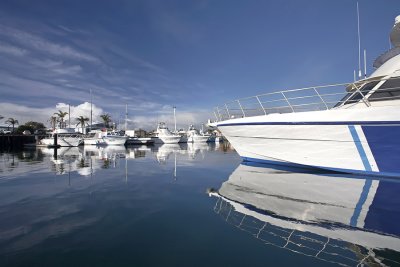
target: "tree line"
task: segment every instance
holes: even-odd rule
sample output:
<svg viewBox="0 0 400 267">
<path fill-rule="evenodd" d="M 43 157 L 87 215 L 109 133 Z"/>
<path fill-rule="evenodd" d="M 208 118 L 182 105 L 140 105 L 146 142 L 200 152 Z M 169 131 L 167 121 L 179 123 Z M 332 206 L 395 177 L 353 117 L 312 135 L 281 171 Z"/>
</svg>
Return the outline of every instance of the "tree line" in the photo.
<svg viewBox="0 0 400 267">
<path fill-rule="evenodd" d="M 9 117 L 5 122 L 8 126 L 8 127 L 12 127 L 12 133 L 23 133 L 24 131 L 28 131 L 31 133 L 35 133 L 33 132 L 43 130 L 47 127 L 41 122 L 29 121 L 22 125 L 20 125 L 17 119 Z M 55 129 L 58 125 L 59 128 L 66 128 L 66 123 L 65 118 L 68 112 L 64 112 L 60 110 L 52 115 L 48 121 L 50 122 L 51 128 Z M 76 120 L 76 127 L 81 127 L 83 133 L 86 126 L 89 126 L 89 118 L 84 116 L 79 116 Z M 104 114 L 100 116 L 103 121 L 103 123 L 106 128 L 110 128 L 110 124 L 112 121 L 110 114 Z M 4 116 L 0 116 L 0 120 L 4 119 Z M 17 129 L 15 129 L 15 125 L 19 125 Z"/>
</svg>

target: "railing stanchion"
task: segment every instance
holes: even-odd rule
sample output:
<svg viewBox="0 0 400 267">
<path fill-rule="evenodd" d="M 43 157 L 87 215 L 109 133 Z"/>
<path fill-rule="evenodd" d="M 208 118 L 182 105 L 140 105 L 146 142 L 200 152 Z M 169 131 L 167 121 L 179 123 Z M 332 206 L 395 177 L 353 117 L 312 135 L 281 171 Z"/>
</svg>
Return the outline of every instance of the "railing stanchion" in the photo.
<svg viewBox="0 0 400 267">
<path fill-rule="evenodd" d="M 231 118 L 231 116 L 229 112 L 229 110 L 227 104 L 225 104 L 225 106 L 228 116 L 228 118 Z"/>
<path fill-rule="evenodd" d="M 219 110 L 219 107 L 217 107 L 217 112 L 219 116 L 219 121 L 223 121 L 221 114 Z"/>
<path fill-rule="evenodd" d="M 325 106 L 327 111 L 329 109 L 327 104 L 326 103 L 323 99 L 322 97 L 316 89 L 315 87 L 313 88 L 316 93 L 323 103 Z"/>
<path fill-rule="evenodd" d="M 365 97 L 363 93 L 362 95 L 362 93 L 356 85 L 354 82 L 353 85 L 356 89 L 356 90 L 362 97 L 362 99 L 364 103 L 367 107 L 370 107 L 371 105 L 367 99 Z"/>
<path fill-rule="evenodd" d="M 239 106 L 243 114 L 243 117 L 246 117 L 245 113 L 242 107 L 242 105 L 241 105 L 239 100 L 237 100 Z"/>
<path fill-rule="evenodd" d="M 258 102 L 262 108 L 263 111 L 266 116 L 267 114 L 267 113 L 262 104 L 258 96 L 256 96 L 256 98 Z"/>
<path fill-rule="evenodd" d="M 287 97 L 285 95 L 283 91 L 281 93 L 288 104 L 292 111 L 293 112 L 295 112 Z"/>
<path fill-rule="evenodd" d="M 219 121 L 218 117 L 214 109 L 214 112 L 213 112 L 217 122 L 218 121 Z"/>
</svg>

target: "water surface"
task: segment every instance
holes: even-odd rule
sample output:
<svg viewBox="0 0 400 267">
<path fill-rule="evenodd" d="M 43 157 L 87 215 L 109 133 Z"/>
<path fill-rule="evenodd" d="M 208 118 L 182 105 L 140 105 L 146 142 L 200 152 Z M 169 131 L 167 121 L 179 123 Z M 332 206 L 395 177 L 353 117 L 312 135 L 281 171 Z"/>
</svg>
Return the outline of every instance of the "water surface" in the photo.
<svg viewBox="0 0 400 267">
<path fill-rule="evenodd" d="M 62 149 L 37 149 L 0 154 L 0 266 L 294 266 L 356 266 L 361 263 L 370 266 L 400 266 L 400 231 L 397 223 L 400 216 L 400 184 L 396 179 L 388 180 L 291 169 L 278 169 L 274 166 L 242 164 L 238 155 L 226 145 L 164 145 L 151 147 L 93 147 Z"/>
</svg>

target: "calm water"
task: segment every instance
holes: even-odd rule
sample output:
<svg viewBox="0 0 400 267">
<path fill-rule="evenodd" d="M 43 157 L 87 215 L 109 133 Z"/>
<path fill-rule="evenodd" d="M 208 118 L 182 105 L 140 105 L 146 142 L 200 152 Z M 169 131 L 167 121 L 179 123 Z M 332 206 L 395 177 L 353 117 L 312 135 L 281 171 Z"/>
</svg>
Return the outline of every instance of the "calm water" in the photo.
<svg viewBox="0 0 400 267">
<path fill-rule="evenodd" d="M 52 149 L 37 149 L 0 154 L 0 266 L 294 266 L 356 266 L 361 263 L 367 266 L 400 266 L 400 180 L 375 179 L 340 175 L 329 173 L 277 169 L 272 166 L 244 164 L 233 150 L 221 145 L 164 145 L 159 147 L 105 148 L 74 148 L 57 150 L 57 156 Z"/>
</svg>

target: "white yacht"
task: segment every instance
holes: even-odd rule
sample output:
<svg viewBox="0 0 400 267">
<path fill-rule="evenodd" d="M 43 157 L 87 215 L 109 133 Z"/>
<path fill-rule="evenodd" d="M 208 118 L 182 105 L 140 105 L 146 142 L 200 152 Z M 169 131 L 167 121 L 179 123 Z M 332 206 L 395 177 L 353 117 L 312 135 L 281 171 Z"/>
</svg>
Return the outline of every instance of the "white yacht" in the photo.
<svg viewBox="0 0 400 267">
<path fill-rule="evenodd" d="M 242 158 L 246 161 L 257 161 L 269 163 L 299 166 L 307 166 L 349 173 L 360 173 L 372 175 L 400 176 L 400 56 L 400 16 L 398 16 L 390 35 L 393 48 L 382 55 L 374 62 L 375 71 L 367 78 L 351 83 L 311 87 L 263 94 L 233 101 L 215 109 L 216 121 L 210 126 L 216 126 L 233 146 Z"/>
<path fill-rule="evenodd" d="M 400 254 L 400 231 L 394 222 L 398 219 L 400 210 L 396 198 L 400 183 L 397 179 L 379 179 L 322 171 L 300 172 L 294 168 L 286 168 L 270 165 L 266 168 L 260 166 L 265 164 L 250 163 L 240 165 L 222 185 L 219 190 L 209 190 L 209 195 L 218 198 L 213 210 L 222 216 L 224 220 L 241 230 L 247 232 L 267 245 L 271 245 L 306 256 L 310 256 L 323 261 L 329 261 L 344 266 L 381 266 L 384 262 L 390 265 L 397 265 Z"/>
<path fill-rule="evenodd" d="M 103 137 L 103 133 L 100 131 L 97 131 L 89 133 L 89 135 L 84 137 L 83 139 L 84 145 L 107 145 Z"/>
<path fill-rule="evenodd" d="M 54 135 L 57 134 L 57 145 L 63 147 L 75 147 L 81 144 L 82 144 L 83 139 L 82 138 L 82 134 L 78 132 L 76 132 L 74 128 L 56 128 L 58 129 L 54 129 L 51 135 L 47 136 L 39 141 L 39 145 L 46 146 L 53 146 L 54 144 Z"/>
<path fill-rule="evenodd" d="M 204 133 L 200 133 L 197 129 L 195 129 L 193 125 L 190 125 L 188 130 L 187 133 L 187 142 L 190 143 L 204 143 L 208 141 L 210 137 L 209 135 L 205 135 Z"/>
<path fill-rule="evenodd" d="M 173 133 L 168 129 L 165 123 L 161 122 L 158 124 L 157 131 L 157 138 L 154 139 L 154 143 L 163 144 L 177 144 L 180 142 L 181 138 L 181 136 Z"/>
<path fill-rule="evenodd" d="M 119 134 L 120 133 L 116 132 L 112 131 L 114 132 L 104 132 L 102 136 L 103 139 L 106 145 L 117 145 L 124 146 L 128 139 L 128 136 Z"/>
</svg>

